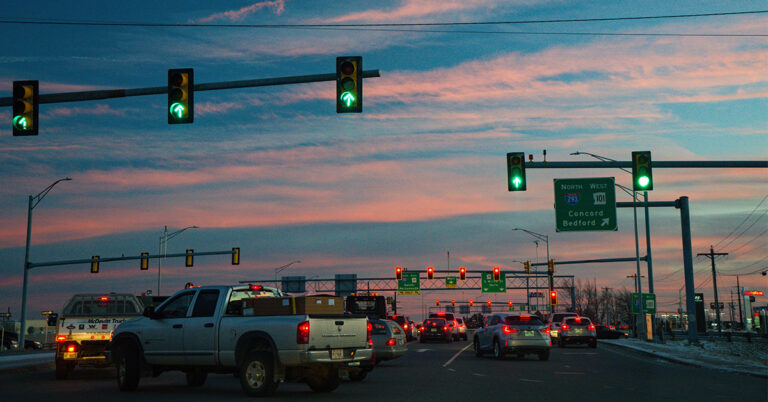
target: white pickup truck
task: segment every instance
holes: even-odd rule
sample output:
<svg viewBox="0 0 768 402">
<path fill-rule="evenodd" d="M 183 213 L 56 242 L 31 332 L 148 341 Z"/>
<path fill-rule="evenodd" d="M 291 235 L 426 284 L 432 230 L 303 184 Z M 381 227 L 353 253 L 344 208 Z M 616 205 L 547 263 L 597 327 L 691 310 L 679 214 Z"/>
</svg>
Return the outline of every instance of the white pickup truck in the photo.
<svg viewBox="0 0 768 402">
<path fill-rule="evenodd" d="M 202 386 L 209 373 L 235 373 L 239 378 L 243 391 L 250 396 L 272 395 L 281 381 L 304 381 L 316 392 L 329 392 L 339 386 L 339 369 L 344 370 L 349 363 L 368 360 L 372 358 L 371 328 L 365 316 L 345 314 L 311 314 L 260 316 L 248 315 L 248 309 L 243 309 L 246 299 L 263 297 L 264 289 L 257 285 L 207 286 L 179 291 L 155 309 L 147 308 L 142 317 L 122 323 L 115 331 L 106 351 L 117 367 L 118 385 L 121 391 L 132 391 L 137 388 L 141 374 L 146 373 L 157 377 L 162 371 L 177 370 L 186 372 L 188 386 Z"/>
</svg>

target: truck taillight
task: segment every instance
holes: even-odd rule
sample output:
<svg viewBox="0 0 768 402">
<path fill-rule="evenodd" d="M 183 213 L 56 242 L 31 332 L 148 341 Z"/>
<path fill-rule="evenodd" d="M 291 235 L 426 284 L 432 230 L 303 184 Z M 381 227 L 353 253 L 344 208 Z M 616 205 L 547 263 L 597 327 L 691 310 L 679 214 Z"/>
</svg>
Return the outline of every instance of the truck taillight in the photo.
<svg viewBox="0 0 768 402">
<path fill-rule="evenodd" d="M 367 344 L 371 347 L 373 346 L 372 339 L 372 324 L 369 322 L 367 322 Z"/>
<path fill-rule="evenodd" d="M 304 321 L 299 323 L 297 329 L 297 344 L 309 344 L 309 336 L 310 326 L 309 321 Z"/>
<path fill-rule="evenodd" d="M 595 328 L 594 324 L 590 324 L 588 327 L 588 330 L 593 331 L 595 330 Z"/>
<path fill-rule="evenodd" d="M 389 346 L 393 346 L 397 343 L 396 342 L 394 338 L 389 338 L 391 339 L 387 340 L 386 345 Z"/>
<path fill-rule="evenodd" d="M 70 344 L 66 347 L 67 352 L 71 353 L 76 352 L 77 348 L 76 344 L 72 344 L 74 343 Z"/>
<path fill-rule="evenodd" d="M 60 335 L 56 337 L 56 342 L 61 342 L 65 341 L 67 337 L 64 335 Z"/>
</svg>

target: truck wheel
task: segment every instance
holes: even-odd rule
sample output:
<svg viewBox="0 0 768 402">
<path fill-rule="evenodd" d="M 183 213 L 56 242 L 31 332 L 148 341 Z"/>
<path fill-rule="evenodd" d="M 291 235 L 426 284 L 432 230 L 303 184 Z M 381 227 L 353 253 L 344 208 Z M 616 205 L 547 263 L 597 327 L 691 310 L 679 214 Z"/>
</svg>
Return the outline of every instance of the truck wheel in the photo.
<svg viewBox="0 0 768 402">
<path fill-rule="evenodd" d="M 240 368 L 240 381 L 243 391 L 249 396 L 269 396 L 274 393 L 278 385 L 274 380 L 274 371 L 272 355 L 266 352 L 250 351 L 246 356 Z"/>
<path fill-rule="evenodd" d="M 198 387 L 203 386 L 207 378 L 208 373 L 200 369 L 193 369 L 186 372 L 186 377 L 187 385 L 191 387 Z"/>
<path fill-rule="evenodd" d="M 67 378 L 70 372 L 74 369 L 74 365 L 70 363 L 60 359 L 56 359 L 55 363 L 56 365 L 56 369 L 55 378 L 58 380 L 62 380 Z"/>
<path fill-rule="evenodd" d="M 329 392 L 334 390 L 339 386 L 340 382 L 338 371 L 335 367 L 329 366 L 322 367 L 318 367 L 311 371 L 306 378 L 306 382 L 311 389 L 316 392 Z"/>
<path fill-rule="evenodd" d="M 118 354 L 118 358 L 116 367 L 117 375 L 117 382 L 120 391 L 127 392 L 135 391 L 138 385 L 140 376 L 139 357 L 139 353 L 136 347 L 130 344 L 126 344 L 117 350 Z"/>
</svg>

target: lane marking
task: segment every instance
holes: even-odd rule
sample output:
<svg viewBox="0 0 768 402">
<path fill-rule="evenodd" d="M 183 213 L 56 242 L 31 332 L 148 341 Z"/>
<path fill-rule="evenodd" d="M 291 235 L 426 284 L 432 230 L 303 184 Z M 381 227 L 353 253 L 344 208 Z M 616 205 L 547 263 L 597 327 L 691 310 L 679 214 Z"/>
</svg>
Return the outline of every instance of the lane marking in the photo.
<svg viewBox="0 0 768 402">
<path fill-rule="evenodd" d="M 586 373 L 582 372 L 554 372 L 554 374 L 567 375 L 583 375 Z"/>
<path fill-rule="evenodd" d="M 448 371 L 454 372 L 457 370 L 450 368 L 448 368 Z"/>
<path fill-rule="evenodd" d="M 448 360 L 442 367 L 446 367 L 452 363 L 459 355 L 465 351 L 470 347 L 474 345 L 472 344 L 468 344 L 463 348 L 461 349 Z"/>
<path fill-rule="evenodd" d="M 427 351 L 429 351 L 432 349 L 417 349 L 416 352 L 419 353 L 423 353 Z"/>
<path fill-rule="evenodd" d="M 565 355 L 598 355 L 598 353 L 592 352 L 566 352 Z"/>
<path fill-rule="evenodd" d="M 480 377 L 484 377 L 487 375 L 483 374 L 477 373 L 472 373 L 472 375 Z"/>
<path fill-rule="evenodd" d="M 519 379 L 519 381 L 530 382 L 538 383 L 542 383 L 545 382 L 540 380 L 524 379 Z"/>
</svg>

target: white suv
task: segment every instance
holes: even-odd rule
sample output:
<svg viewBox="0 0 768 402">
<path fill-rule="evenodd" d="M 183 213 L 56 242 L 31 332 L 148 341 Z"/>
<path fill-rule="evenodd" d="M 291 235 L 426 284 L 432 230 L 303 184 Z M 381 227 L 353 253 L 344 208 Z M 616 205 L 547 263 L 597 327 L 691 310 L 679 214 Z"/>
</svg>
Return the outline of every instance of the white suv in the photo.
<svg viewBox="0 0 768 402">
<path fill-rule="evenodd" d="M 578 317 L 579 315 L 574 312 L 560 312 L 558 313 L 554 313 L 550 315 L 550 336 L 553 338 L 557 338 L 559 334 L 559 330 L 563 320 L 567 317 Z"/>
</svg>

